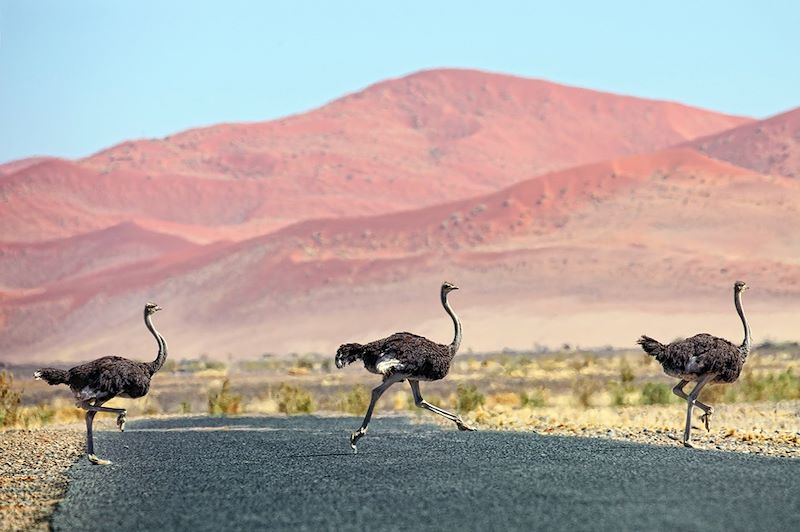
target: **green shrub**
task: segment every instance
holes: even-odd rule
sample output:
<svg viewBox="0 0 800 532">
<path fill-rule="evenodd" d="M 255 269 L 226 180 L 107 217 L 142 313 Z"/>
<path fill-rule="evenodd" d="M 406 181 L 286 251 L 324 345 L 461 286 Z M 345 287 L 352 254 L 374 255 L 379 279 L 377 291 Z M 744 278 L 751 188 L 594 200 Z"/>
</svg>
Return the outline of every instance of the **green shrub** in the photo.
<svg viewBox="0 0 800 532">
<path fill-rule="evenodd" d="M 313 412 L 315 405 L 311 393 L 307 390 L 299 386 L 293 386 L 283 383 L 278 390 L 278 407 L 279 411 L 286 414 L 309 413 Z"/>
<path fill-rule="evenodd" d="M 368 407 L 371 399 L 371 392 L 366 386 L 360 385 L 356 385 L 347 393 L 342 396 L 340 400 L 340 410 L 355 415 L 364 413 Z"/>
<path fill-rule="evenodd" d="M 54 419 L 56 413 L 54 408 L 48 404 L 37 404 L 32 408 L 28 408 L 24 414 L 22 421 L 25 427 L 32 427 L 45 425 L 51 423 Z"/>
<path fill-rule="evenodd" d="M 210 415 L 220 416 L 233 415 L 241 413 L 241 396 L 232 393 L 230 389 L 230 382 L 228 378 L 223 381 L 220 391 L 214 391 L 210 390 L 208 396 L 208 411 Z"/>
<path fill-rule="evenodd" d="M 632 383 L 635 377 L 633 370 L 627 360 L 623 359 L 620 365 L 620 382 L 624 385 Z"/>
<path fill-rule="evenodd" d="M 476 386 L 472 384 L 467 385 L 462 383 L 457 386 L 456 394 L 457 396 L 457 407 L 460 412 L 466 412 L 471 411 L 484 404 L 486 399 L 484 395 L 478 391 Z"/>
<path fill-rule="evenodd" d="M 306 358 L 301 358 L 296 362 L 295 367 L 297 368 L 309 370 L 313 370 L 314 366 L 314 365 L 313 361 Z"/>
<path fill-rule="evenodd" d="M 800 399 L 800 377 L 793 374 L 791 368 L 782 372 L 756 376 L 752 371 L 747 371 L 739 383 L 735 384 L 737 396 L 741 396 L 741 400 L 749 402 Z"/>
<path fill-rule="evenodd" d="M 578 404 L 584 407 L 588 407 L 591 406 L 593 397 L 600 389 L 600 387 L 596 381 L 587 377 L 578 377 L 573 383 L 573 394 L 577 400 Z"/>
<path fill-rule="evenodd" d="M 656 383 L 648 382 L 642 387 L 640 401 L 644 405 L 654 405 L 667 404 L 673 401 L 674 394 L 672 393 L 672 389 L 669 385 L 662 383 Z"/>
<path fill-rule="evenodd" d="M 22 393 L 13 389 L 13 377 L 11 373 L 4 370 L 0 372 L 0 426 L 11 426 L 18 422 L 19 416 L 19 409 L 21 401 Z"/>
<path fill-rule="evenodd" d="M 631 404 L 631 394 L 633 390 L 632 386 L 612 382 L 608 384 L 608 389 L 611 396 L 611 401 L 614 406 L 626 406 Z"/>
<path fill-rule="evenodd" d="M 800 377 L 794 374 L 790 368 L 778 373 L 759 374 L 746 368 L 744 373 L 736 383 L 730 384 L 709 386 L 703 389 L 699 399 L 704 402 L 718 402 L 723 403 L 777 401 L 800 399 Z"/>
<path fill-rule="evenodd" d="M 548 393 L 544 388 L 540 387 L 530 392 L 521 392 L 520 395 L 521 406 L 526 407 L 533 407 L 535 408 L 547 406 Z"/>
</svg>

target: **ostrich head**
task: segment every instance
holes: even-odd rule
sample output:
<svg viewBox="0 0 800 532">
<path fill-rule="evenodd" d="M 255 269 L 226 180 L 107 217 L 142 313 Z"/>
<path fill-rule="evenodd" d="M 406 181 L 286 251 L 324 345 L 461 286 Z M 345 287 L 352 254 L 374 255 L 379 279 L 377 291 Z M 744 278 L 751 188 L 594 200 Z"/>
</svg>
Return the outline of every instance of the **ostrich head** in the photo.
<svg viewBox="0 0 800 532">
<path fill-rule="evenodd" d="M 160 310 L 162 310 L 162 308 L 156 304 L 151 302 L 147 302 L 145 306 L 145 314 L 147 315 L 151 315 Z"/>
<path fill-rule="evenodd" d="M 736 281 L 734 285 L 734 290 L 736 293 L 740 293 L 744 291 L 745 290 L 749 289 L 749 287 L 745 282 L 741 281 Z"/>
<path fill-rule="evenodd" d="M 447 281 L 444 281 L 441 288 L 443 294 L 446 294 L 454 290 L 458 290 L 458 287 L 452 283 Z"/>
<path fill-rule="evenodd" d="M 335 358 L 336 367 L 340 369 L 352 363 L 360 358 L 360 351 L 362 347 L 361 344 L 353 343 L 341 345 L 338 349 Z"/>
</svg>

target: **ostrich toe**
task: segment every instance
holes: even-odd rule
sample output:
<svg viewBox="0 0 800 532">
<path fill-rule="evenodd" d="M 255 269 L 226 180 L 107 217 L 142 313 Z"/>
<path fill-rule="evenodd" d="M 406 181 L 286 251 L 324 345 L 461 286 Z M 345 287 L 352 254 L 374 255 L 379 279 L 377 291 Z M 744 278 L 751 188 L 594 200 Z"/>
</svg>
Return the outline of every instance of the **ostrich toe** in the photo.
<svg viewBox="0 0 800 532">
<path fill-rule="evenodd" d="M 357 447 L 356 445 L 358 440 L 363 437 L 366 431 L 362 429 L 359 429 L 351 434 L 350 441 L 350 445 L 354 452 L 354 454 L 357 454 Z"/>
<path fill-rule="evenodd" d="M 459 416 L 456 420 L 456 424 L 459 430 L 462 431 L 476 431 L 476 429 L 465 424 Z"/>
<path fill-rule="evenodd" d="M 701 415 L 700 420 L 704 422 L 704 425 L 708 433 L 709 431 L 710 433 L 710 422 L 711 412 L 708 412 Z"/>
<path fill-rule="evenodd" d="M 689 448 L 700 450 L 704 450 L 706 448 L 705 447 L 698 443 L 693 442 L 689 441 L 684 441 L 683 444 L 684 447 Z"/>
<path fill-rule="evenodd" d="M 102 459 L 98 457 L 94 454 L 90 454 L 88 455 L 88 459 L 92 464 L 99 465 L 109 465 L 113 463 L 110 460 Z"/>
</svg>

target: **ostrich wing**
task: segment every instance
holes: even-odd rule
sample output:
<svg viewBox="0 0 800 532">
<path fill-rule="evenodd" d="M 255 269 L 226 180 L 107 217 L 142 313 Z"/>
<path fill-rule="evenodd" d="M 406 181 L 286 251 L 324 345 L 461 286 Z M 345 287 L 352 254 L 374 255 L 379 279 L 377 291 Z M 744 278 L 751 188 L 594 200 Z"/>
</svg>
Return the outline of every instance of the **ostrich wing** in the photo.
<svg viewBox="0 0 800 532">
<path fill-rule="evenodd" d="M 94 398 L 108 398 L 118 395 L 126 395 L 132 397 L 138 397 L 147 393 L 149 386 L 149 374 L 143 364 L 120 357 L 114 356 L 107 356 L 73 368 L 69 372 L 69 382 L 72 389 L 79 393 L 82 399 L 86 400 Z"/>
<path fill-rule="evenodd" d="M 739 352 L 737 347 L 727 340 L 704 333 L 679 341 L 668 344 L 668 357 L 676 369 L 682 368 L 683 372 L 694 375 L 717 374 L 722 374 L 739 365 Z"/>
</svg>

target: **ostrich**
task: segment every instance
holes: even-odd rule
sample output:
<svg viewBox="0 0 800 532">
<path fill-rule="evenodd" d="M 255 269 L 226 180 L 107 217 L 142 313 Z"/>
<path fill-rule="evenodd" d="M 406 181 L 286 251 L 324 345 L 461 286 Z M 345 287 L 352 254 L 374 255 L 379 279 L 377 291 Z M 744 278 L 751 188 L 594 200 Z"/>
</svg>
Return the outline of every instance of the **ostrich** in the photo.
<svg viewBox="0 0 800 532">
<path fill-rule="evenodd" d="M 151 316 L 162 308 L 153 303 L 147 303 L 144 308 L 144 320 L 146 326 L 156 339 L 158 346 L 158 354 L 153 362 L 143 363 L 116 356 L 107 356 L 66 370 L 50 368 L 41 368 L 33 374 L 36 380 L 45 380 L 49 385 L 68 384 L 75 397 L 77 406 L 86 410 L 87 444 L 88 459 L 92 464 L 105 465 L 112 464 L 109 460 L 100 459 L 94 453 L 92 425 L 96 412 L 107 412 L 117 414 L 117 424 L 120 431 L 124 431 L 127 413 L 125 409 L 104 407 L 103 404 L 115 397 L 138 398 L 148 394 L 151 378 L 163 365 L 167 356 L 167 343 L 153 325 Z"/>
<path fill-rule="evenodd" d="M 459 287 L 445 281 L 441 287 L 441 301 L 445 310 L 453 320 L 455 331 L 454 340 L 448 345 L 439 344 L 420 336 L 405 332 L 396 333 L 388 337 L 363 345 L 355 343 L 342 344 L 336 352 L 335 363 L 339 369 L 360 359 L 368 371 L 383 376 L 383 383 L 372 390 L 371 400 L 361 427 L 350 435 L 350 443 L 353 450 L 357 454 L 356 445 L 359 439 L 365 435 L 376 403 L 383 393 L 395 383 L 408 380 L 417 407 L 429 410 L 455 423 L 459 430 L 466 431 L 476 430 L 465 424 L 460 417 L 427 402 L 422 397 L 419 385 L 420 381 L 434 381 L 442 379 L 447 375 L 451 362 L 459 347 L 462 337 L 462 329 L 460 321 L 450 306 L 447 298 L 449 293 Z"/>
<path fill-rule="evenodd" d="M 683 436 L 683 445 L 687 447 L 696 447 L 691 442 L 691 420 L 693 407 L 699 407 L 703 412 L 701 419 L 705 425 L 706 431 L 710 430 L 710 420 L 714 408 L 699 401 L 698 396 L 705 385 L 712 383 L 732 383 L 737 380 L 751 348 L 751 334 L 741 303 L 742 292 L 749 288 L 743 281 L 737 281 L 734 285 L 734 304 L 744 328 L 744 339 L 741 345 L 737 346 L 727 340 L 704 333 L 665 345 L 643 334 L 637 342 L 649 355 L 654 356 L 664 369 L 665 373 L 680 380 L 673 390 L 674 394 L 686 400 L 688 404 L 685 428 Z M 683 389 L 691 381 L 698 382 L 688 396 Z"/>
</svg>

